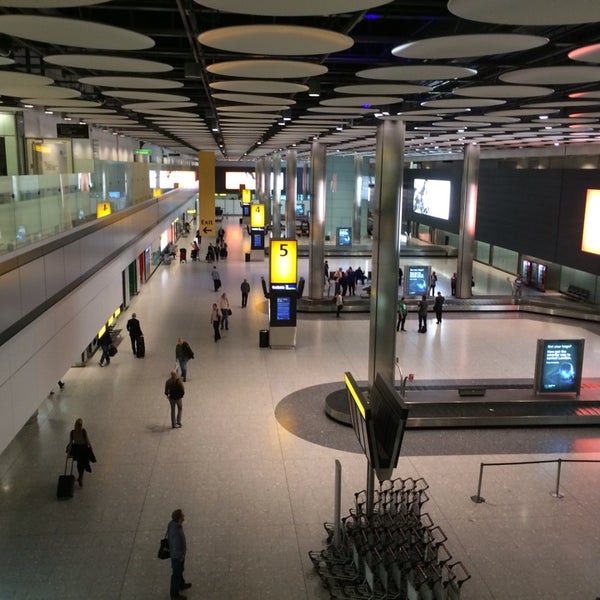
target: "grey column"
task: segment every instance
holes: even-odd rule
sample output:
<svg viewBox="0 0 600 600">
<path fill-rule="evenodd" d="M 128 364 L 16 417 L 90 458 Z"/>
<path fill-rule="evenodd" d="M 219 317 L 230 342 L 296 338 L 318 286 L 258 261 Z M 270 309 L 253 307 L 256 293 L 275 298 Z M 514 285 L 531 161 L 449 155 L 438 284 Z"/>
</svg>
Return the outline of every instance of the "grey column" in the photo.
<svg viewBox="0 0 600 600">
<path fill-rule="evenodd" d="M 281 238 L 281 209 L 280 205 L 281 201 L 281 187 L 279 183 L 279 179 L 281 174 L 281 156 L 279 153 L 275 153 L 272 158 L 273 187 L 272 214 L 272 226 L 273 238 Z"/>
<path fill-rule="evenodd" d="M 404 122 L 388 120 L 378 126 L 376 141 L 375 170 L 375 189 L 373 203 L 373 257 L 369 344 L 369 365 L 368 369 L 369 387 L 373 385 L 377 372 L 385 379 L 393 385 L 395 377 L 396 337 L 395 321 L 397 312 L 399 252 L 399 234 L 401 214 L 405 127 Z"/>
<path fill-rule="evenodd" d="M 258 203 L 264 203 L 265 189 L 265 162 L 264 158 L 260 158 L 256 164 L 256 199 Z"/>
<path fill-rule="evenodd" d="M 463 163 L 463 173 L 461 187 L 459 226 L 459 242 L 457 264 L 457 282 L 456 297 L 461 298 L 470 298 L 472 294 L 473 263 L 475 252 L 475 234 L 480 156 L 480 149 L 478 145 L 469 144 L 465 148 Z"/>
<path fill-rule="evenodd" d="M 325 146 L 314 140 L 311 150 L 311 171 L 310 192 L 311 196 L 310 205 L 311 214 L 310 225 L 309 266 L 309 285 L 308 294 L 311 299 L 319 299 L 323 298 L 324 282 L 324 238 L 326 191 L 326 157 Z"/>
<path fill-rule="evenodd" d="M 272 157 L 265 158 L 265 177 L 266 181 L 264 201 L 265 207 L 265 228 L 272 224 L 272 201 L 273 179 L 272 175 L 273 173 L 273 161 Z M 267 244 L 266 239 L 264 244 Z"/>
<path fill-rule="evenodd" d="M 353 217 L 352 240 L 353 244 L 360 244 L 361 240 L 361 209 L 363 181 L 363 157 L 359 155 L 355 155 L 354 159 L 355 175 L 355 187 L 353 211 Z"/>
<path fill-rule="evenodd" d="M 310 190 L 309 181 L 309 166 L 308 161 L 303 161 L 302 182 L 302 188 L 301 192 L 303 196 L 303 200 L 306 201 L 308 195 Z"/>
<path fill-rule="evenodd" d="M 295 212 L 297 196 L 297 154 L 295 150 L 288 150 L 286 156 L 286 208 L 285 212 L 286 228 L 286 238 L 291 239 L 296 239 L 296 214 Z"/>
</svg>

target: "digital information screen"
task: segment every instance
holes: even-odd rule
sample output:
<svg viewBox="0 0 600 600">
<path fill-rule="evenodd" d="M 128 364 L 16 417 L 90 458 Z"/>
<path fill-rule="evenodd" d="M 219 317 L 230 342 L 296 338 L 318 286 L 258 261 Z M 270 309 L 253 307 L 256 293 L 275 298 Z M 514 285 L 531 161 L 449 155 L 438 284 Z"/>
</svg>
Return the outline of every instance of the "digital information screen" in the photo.
<svg viewBox="0 0 600 600">
<path fill-rule="evenodd" d="M 263 230 L 251 230 L 251 249 L 264 249 L 264 239 L 265 235 Z"/>
<path fill-rule="evenodd" d="M 347 227 L 338 227 L 337 230 L 337 246 L 351 246 L 352 229 Z"/>
<path fill-rule="evenodd" d="M 581 385 L 584 345 L 585 339 L 569 340 L 547 340 L 539 339 L 537 345 L 535 385 L 536 383 L 536 393 L 573 393 L 579 396 Z"/>
<path fill-rule="evenodd" d="M 242 216 L 245 217 L 249 217 L 250 215 L 250 209 L 251 205 L 249 204 L 242 204 Z"/>
<path fill-rule="evenodd" d="M 413 212 L 445 220 L 448 220 L 450 212 L 451 190 L 451 182 L 446 180 L 418 179 L 414 179 Z"/>
<path fill-rule="evenodd" d="M 269 323 L 271 327 L 296 327 L 296 291 L 275 290 L 271 289 L 269 303 Z"/>
<path fill-rule="evenodd" d="M 291 298 L 288 296 L 281 297 L 276 297 L 276 321 L 289 321 L 291 318 Z"/>
<path fill-rule="evenodd" d="M 430 266 L 422 266 L 406 265 L 404 268 L 404 277 L 405 295 L 412 296 L 427 294 L 429 287 Z"/>
</svg>

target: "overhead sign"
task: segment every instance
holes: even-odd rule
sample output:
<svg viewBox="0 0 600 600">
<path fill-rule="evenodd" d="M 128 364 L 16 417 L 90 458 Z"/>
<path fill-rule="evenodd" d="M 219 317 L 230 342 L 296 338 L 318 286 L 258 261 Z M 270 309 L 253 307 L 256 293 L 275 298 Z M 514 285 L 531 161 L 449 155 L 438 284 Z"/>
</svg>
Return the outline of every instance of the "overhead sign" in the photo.
<svg viewBox="0 0 600 600">
<path fill-rule="evenodd" d="M 57 138 L 78 138 L 85 139 L 89 138 L 89 128 L 88 124 L 70 123 L 57 123 Z"/>
<path fill-rule="evenodd" d="M 215 155 L 211 152 L 198 152 L 198 159 L 199 209 L 199 229 L 202 236 L 216 236 L 215 203 Z"/>
<path fill-rule="evenodd" d="M 270 244 L 270 277 L 271 289 L 296 289 L 297 279 L 297 241 L 289 239 L 271 239 Z"/>
<path fill-rule="evenodd" d="M 262 204 L 256 204 L 251 207 L 250 215 L 251 219 L 250 224 L 252 228 L 265 228 L 265 206 Z"/>
<path fill-rule="evenodd" d="M 110 215 L 112 211 L 110 202 L 102 202 L 97 204 L 97 212 L 96 217 L 99 218 Z"/>
<path fill-rule="evenodd" d="M 252 194 L 251 190 L 247 189 L 242 189 L 242 203 L 245 204 L 250 204 L 252 200 Z"/>
</svg>

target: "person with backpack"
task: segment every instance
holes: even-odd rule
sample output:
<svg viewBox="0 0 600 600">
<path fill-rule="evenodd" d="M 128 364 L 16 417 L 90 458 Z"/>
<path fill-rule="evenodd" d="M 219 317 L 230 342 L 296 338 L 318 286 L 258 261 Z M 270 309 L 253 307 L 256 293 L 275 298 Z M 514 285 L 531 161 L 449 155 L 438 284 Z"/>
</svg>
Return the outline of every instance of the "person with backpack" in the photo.
<svg viewBox="0 0 600 600">
<path fill-rule="evenodd" d="M 176 351 L 176 362 L 179 366 L 183 382 L 185 382 L 187 377 L 187 364 L 189 360 L 194 358 L 194 354 L 189 344 L 181 337 L 180 337 L 176 346 L 175 353 Z"/>
<path fill-rule="evenodd" d="M 164 392 L 169 401 L 171 410 L 171 418 L 172 428 L 181 428 L 182 404 L 182 399 L 185 393 L 185 389 L 183 384 L 176 371 L 173 370 L 165 383 L 165 388 Z M 177 416 L 176 413 L 176 406 L 177 408 Z"/>
<path fill-rule="evenodd" d="M 405 299 L 403 296 L 398 302 L 398 318 L 396 331 L 406 331 L 405 327 L 404 327 L 406 319 L 407 313 L 407 307 L 405 303 Z"/>
</svg>

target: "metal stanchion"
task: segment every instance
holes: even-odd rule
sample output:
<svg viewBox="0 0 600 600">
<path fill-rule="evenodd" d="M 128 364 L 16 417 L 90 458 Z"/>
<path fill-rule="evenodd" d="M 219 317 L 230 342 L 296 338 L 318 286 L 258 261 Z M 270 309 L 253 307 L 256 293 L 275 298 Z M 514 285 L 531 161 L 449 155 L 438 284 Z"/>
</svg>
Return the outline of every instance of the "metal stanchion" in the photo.
<svg viewBox="0 0 600 600">
<path fill-rule="evenodd" d="M 341 540 L 341 475 L 342 471 L 341 464 L 336 458 L 335 463 L 335 478 L 334 501 L 334 531 L 333 542 L 335 547 L 339 548 Z"/>
<path fill-rule="evenodd" d="M 555 491 L 550 494 L 552 496 L 556 498 L 563 498 L 564 496 L 559 490 L 560 484 L 561 470 L 561 466 L 563 461 L 564 460 L 559 458 L 558 460 L 557 458 L 557 469 L 556 486 Z"/>
<path fill-rule="evenodd" d="M 480 468 L 479 479 L 478 483 L 477 494 L 473 496 L 471 496 L 471 500 L 476 503 L 484 503 L 485 499 L 481 496 L 481 492 L 483 473 L 484 463 L 480 463 Z"/>
</svg>

